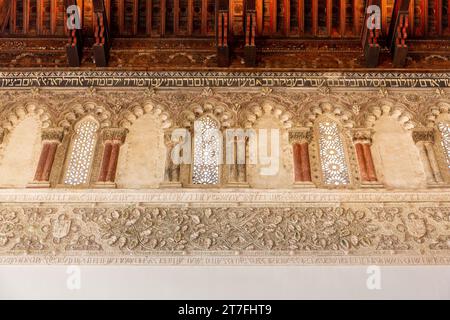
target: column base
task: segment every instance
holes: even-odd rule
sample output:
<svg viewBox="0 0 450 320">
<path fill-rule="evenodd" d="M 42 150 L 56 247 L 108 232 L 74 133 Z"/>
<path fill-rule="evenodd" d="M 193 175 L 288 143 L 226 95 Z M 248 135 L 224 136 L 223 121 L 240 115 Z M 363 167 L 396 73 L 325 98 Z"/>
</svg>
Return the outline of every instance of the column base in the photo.
<svg viewBox="0 0 450 320">
<path fill-rule="evenodd" d="M 46 181 L 34 181 L 27 184 L 26 188 L 50 188 L 50 182 Z"/>
<path fill-rule="evenodd" d="M 169 182 L 163 182 L 159 184 L 159 188 L 181 188 L 182 186 L 181 182 L 171 182 L 167 181 Z"/>
<path fill-rule="evenodd" d="M 246 182 L 230 182 L 226 183 L 225 187 L 230 188 L 248 188 L 250 187 L 248 183 Z"/>
<path fill-rule="evenodd" d="M 384 188 L 384 185 L 381 183 L 377 181 L 371 181 L 373 182 L 366 181 L 361 183 L 361 188 Z"/>
<path fill-rule="evenodd" d="M 294 188 L 316 188 L 316 185 L 313 183 L 309 181 L 297 181 L 299 182 L 294 182 L 293 187 Z"/>
<path fill-rule="evenodd" d="M 114 182 L 97 182 L 94 184 L 94 188 L 101 188 L 112 189 L 117 188 L 117 184 Z"/>
</svg>

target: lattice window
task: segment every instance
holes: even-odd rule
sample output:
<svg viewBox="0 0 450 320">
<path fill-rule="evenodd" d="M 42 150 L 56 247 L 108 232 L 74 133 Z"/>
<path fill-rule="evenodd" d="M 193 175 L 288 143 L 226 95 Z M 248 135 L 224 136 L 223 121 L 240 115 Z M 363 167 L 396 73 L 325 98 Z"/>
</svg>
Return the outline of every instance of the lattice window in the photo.
<svg viewBox="0 0 450 320">
<path fill-rule="evenodd" d="M 194 184 L 218 184 L 219 182 L 220 144 L 218 132 L 218 125 L 216 121 L 209 117 L 204 117 L 195 122 L 194 139 L 194 154 L 193 175 L 192 179 Z"/>
<path fill-rule="evenodd" d="M 339 131 L 338 125 L 333 122 L 327 121 L 319 123 L 319 141 L 321 164 L 324 181 L 325 184 L 334 185 L 345 185 L 349 184 L 349 176 L 348 169 L 345 158 L 344 148 Z"/>
<path fill-rule="evenodd" d="M 92 163 L 96 141 L 96 133 L 98 129 L 98 123 L 92 120 L 88 119 L 79 123 L 75 130 L 75 135 L 73 138 L 72 147 L 70 152 L 70 156 L 65 178 L 64 183 L 70 185 L 80 185 L 88 183 L 88 177 Z"/>
<path fill-rule="evenodd" d="M 439 122 L 438 127 L 441 133 L 441 144 L 443 148 L 444 152 L 446 156 L 448 166 L 450 169 L 450 125 L 445 123 L 440 123 Z"/>
</svg>

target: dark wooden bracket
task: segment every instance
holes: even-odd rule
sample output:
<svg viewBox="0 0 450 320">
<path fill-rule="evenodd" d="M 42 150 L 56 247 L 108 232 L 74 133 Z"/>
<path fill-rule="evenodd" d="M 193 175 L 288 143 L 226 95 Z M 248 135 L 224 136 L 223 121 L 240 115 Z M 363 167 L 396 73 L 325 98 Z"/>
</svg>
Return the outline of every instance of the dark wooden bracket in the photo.
<svg viewBox="0 0 450 320">
<path fill-rule="evenodd" d="M 71 30 L 68 30 L 69 34 L 69 41 L 66 47 L 66 51 L 67 55 L 68 63 L 70 67 L 80 67 L 81 63 L 83 51 L 83 37 L 81 29 L 75 29 Z M 77 0 L 66 0 L 66 9 L 73 5 L 77 6 Z"/>
<path fill-rule="evenodd" d="M 104 4 L 104 0 L 93 0 L 94 14 L 94 37 L 95 41 L 93 47 L 93 51 L 95 63 L 97 67 L 106 67 L 108 63 L 109 57 L 109 53 L 111 45 L 111 41 L 108 24 L 107 15 L 108 17 Z"/>
<path fill-rule="evenodd" d="M 408 26 L 410 0 L 395 0 L 395 2 L 389 29 L 387 40 L 387 45 L 390 50 L 393 61 L 393 65 L 396 67 L 404 67 L 406 63 L 406 60 L 408 52 L 408 47 L 406 43 Z"/>
<path fill-rule="evenodd" d="M 379 38 L 382 32 L 381 27 L 381 9 L 379 13 L 380 15 L 379 19 L 380 23 L 379 28 L 367 28 L 368 21 L 375 12 L 367 13 L 367 8 L 372 5 L 375 5 L 381 8 L 381 0 L 367 0 L 365 8 L 365 17 L 363 25 L 361 41 L 362 41 L 362 46 L 365 59 L 365 66 L 372 68 L 378 66 L 379 62 L 379 57 L 381 49 L 379 42 Z"/>
</svg>

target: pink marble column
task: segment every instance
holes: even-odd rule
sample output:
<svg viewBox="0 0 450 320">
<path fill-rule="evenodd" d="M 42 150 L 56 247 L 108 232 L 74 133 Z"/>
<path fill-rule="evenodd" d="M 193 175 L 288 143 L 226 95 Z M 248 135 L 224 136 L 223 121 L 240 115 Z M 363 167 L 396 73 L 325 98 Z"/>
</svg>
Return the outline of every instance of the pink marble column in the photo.
<svg viewBox="0 0 450 320">
<path fill-rule="evenodd" d="M 50 129 L 44 129 L 42 133 L 42 147 L 40 156 L 34 177 L 34 181 L 29 184 L 28 187 L 50 187 L 50 176 L 53 165 L 58 147 L 62 140 L 64 133 L 62 129 L 56 128 L 52 128 Z"/>
<path fill-rule="evenodd" d="M 102 160 L 99 175 L 97 182 L 98 186 L 102 186 L 109 185 L 115 187 L 115 182 L 117 166 L 119 155 L 120 147 L 124 142 L 126 137 L 127 131 L 126 129 L 118 129 L 111 128 L 103 130 L 103 142 L 104 146 Z"/>
</svg>

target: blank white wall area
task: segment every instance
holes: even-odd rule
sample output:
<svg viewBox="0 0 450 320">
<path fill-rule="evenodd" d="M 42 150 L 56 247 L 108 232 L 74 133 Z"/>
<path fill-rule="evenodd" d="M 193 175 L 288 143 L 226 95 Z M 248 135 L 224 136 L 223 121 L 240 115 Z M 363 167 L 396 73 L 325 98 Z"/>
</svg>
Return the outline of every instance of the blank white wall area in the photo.
<svg viewBox="0 0 450 320">
<path fill-rule="evenodd" d="M 369 268 L 365 266 L 342 267 L 177 267 L 103 266 L 0 266 L 0 299 L 184 299 L 369 299 L 450 299 L 450 267 L 433 266 L 395 267 L 375 267 Z"/>
</svg>

